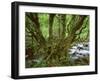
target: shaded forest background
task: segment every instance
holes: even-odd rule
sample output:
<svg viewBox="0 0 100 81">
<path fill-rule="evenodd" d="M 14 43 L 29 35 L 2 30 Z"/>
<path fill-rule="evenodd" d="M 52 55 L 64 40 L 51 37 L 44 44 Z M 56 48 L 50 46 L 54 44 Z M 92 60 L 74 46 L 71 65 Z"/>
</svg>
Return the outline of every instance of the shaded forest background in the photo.
<svg viewBox="0 0 100 81">
<path fill-rule="evenodd" d="M 82 65 L 81 63 L 77 64 L 72 64 L 69 58 L 69 49 L 74 45 L 78 43 L 90 42 L 89 41 L 89 17 L 88 15 L 84 15 L 66 14 L 59 14 L 41 13 L 36 13 L 26 12 L 25 15 L 25 53 L 25 64 L 26 68 L 37 67 L 46 67 L 63 66 L 81 65 Z"/>
</svg>

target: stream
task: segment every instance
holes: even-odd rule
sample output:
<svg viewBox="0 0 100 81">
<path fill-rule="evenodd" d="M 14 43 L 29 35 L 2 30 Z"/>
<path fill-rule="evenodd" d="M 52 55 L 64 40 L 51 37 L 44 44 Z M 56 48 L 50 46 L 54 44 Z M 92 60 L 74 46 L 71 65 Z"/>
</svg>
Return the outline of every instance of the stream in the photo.
<svg viewBox="0 0 100 81">
<path fill-rule="evenodd" d="M 75 60 L 81 58 L 89 57 L 89 43 L 81 43 L 77 44 L 73 46 L 69 49 L 69 55 L 71 60 Z"/>
</svg>

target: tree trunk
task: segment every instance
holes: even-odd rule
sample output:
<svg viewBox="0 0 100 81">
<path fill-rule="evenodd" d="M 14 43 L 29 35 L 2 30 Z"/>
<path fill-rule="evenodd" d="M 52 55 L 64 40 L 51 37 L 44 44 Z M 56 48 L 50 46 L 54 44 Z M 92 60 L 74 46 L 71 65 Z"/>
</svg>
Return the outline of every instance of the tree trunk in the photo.
<svg viewBox="0 0 100 81">
<path fill-rule="evenodd" d="M 40 29 L 40 25 L 38 15 L 37 13 L 32 14 L 34 13 L 26 13 L 26 15 L 33 23 L 34 31 L 31 32 L 34 37 L 38 42 L 40 45 L 45 45 L 45 41 L 46 42 L 44 37 L 43 37 L 42 33 Z"/>
<path fill-rule="evenodd" d="M 49 17 L 49 40 L 51 40 L 53 36 L 53 26 L 54 18 L 55 14 L 50 14 Z"/>
<path fill-rule="evenodd" d="M 61 21 L 62 27 L 61 25 L 62 29 L 62 36 L 61 34 L 62 37 L 60 38 L 65 38 L 66 32 L 66 16 L 67 15 L 63 14 L 61 16 Z"/>
</svg>

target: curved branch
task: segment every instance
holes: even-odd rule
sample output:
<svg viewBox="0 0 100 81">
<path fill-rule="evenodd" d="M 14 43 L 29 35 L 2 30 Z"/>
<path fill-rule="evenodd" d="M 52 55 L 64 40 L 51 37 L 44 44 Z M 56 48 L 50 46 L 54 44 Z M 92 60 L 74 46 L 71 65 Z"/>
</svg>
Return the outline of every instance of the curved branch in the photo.
<svg viewBox="0 0 100 81">
<path fill-rule="evenodd" d="M 44 38 L 42 33 L 40 29 L 40 25 L 38 15 L 37 13 L 28 13 L 30 12 L 26 13 L 26 15 L 33 23 L 34 30 L 35 34 L 38 39 L 39 43 L 40 41 L 42 45 L 44 45 L 46 41 L 45 38 Z"/>
</svg>

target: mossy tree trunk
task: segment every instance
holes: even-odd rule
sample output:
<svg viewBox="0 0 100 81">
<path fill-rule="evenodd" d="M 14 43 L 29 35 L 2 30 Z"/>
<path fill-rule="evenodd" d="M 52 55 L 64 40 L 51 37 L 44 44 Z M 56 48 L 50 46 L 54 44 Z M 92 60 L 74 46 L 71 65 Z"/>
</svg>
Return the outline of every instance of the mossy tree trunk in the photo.
<svg viewBox="0 0 100 81">
<path fill-rule="evenodd" d="M 51 66 L 53 66 L 57 63 L 60 64 L 57 62 L 61 62 L 61 60 L 65 60 L 63 61 L 62 62 L 62 63 L 68 59 L 66 59 L 68 55 L 68 50 L 75 41 L 75 39 L 77 36 L 76 37 L 76 32 L 80 30 L 82 27 L 84 21 L 86 17 L 86 16 L 81 15 L 77 17 L 78 16 L 73 16 L 72 18 L 72 22 L 71 20 L 70 23 L 71 25 L 69 26 L 67 32 L 68 30 L 68 36 L 66 36 L 66 24 L 67 20 L 66 19 L 66 15 L 64 14 L 59 15 L 59 21 L 60 21 L 62 22 L 58 22 L 61 24 L 58 29 L 59 35 L 58 37 L 61 37 L 61 39 L 56 41 L 54 44 L 52 39 L 54 35 L 53 34 L 53 25 L 56 14 L 49 14 L 48 18 L 49 22 L 48 26 L 50 27 L 48 29 L 49 33 L 48 41 L 45 39 L 40 28 L 40 24 L 38 14 L 36 13 L 32 14 L 34 13 L 26 13 L 26 17 L 32 22 L 32 26 L 29 27 L 29 24 L 28 27 L 26 22 L 27 29 L 28 29 L 39 46 L 39 49 L 37 51 L 44 55 L 44 60 L 49 64 L 47 65 L 52 64 Z M 58 38 L 54 38 L 55 41 Z M 60 30 L 61 28 L 62 30 L 62 31 Z M 41 51 L 42 49 L 42 53 Z"/>
</svg>

